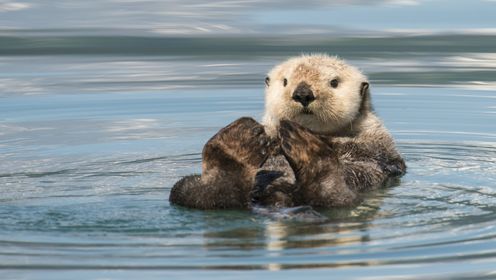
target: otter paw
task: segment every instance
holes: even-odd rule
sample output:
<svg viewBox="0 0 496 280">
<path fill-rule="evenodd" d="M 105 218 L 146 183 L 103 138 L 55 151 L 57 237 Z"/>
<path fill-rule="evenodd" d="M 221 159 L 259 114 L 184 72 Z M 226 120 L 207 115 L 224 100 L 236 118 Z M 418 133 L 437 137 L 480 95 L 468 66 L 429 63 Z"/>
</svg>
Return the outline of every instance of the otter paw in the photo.
<svg viewBox="0 0 496 280">
<path fill-rule="evenodd" d="M 283 172 L 277 171 L 262 170 L 257 173 L 255 179 L 255 184 L 250 194 L 251 199 L 252 203 L 265 205 L 267 198 L 271 197 L 276 190 L 276 188 L 271 184 L 275 183 L 273 182 L 284 175 Z"/>
<path fill-rule="evenodd" d="M 277 181 L 277 179 L 284 175 L 280 172 L 274 171 L 268 171 L 263 173 L 259 172 L 256 177 L 256 182 L 254 187 L 250 193 L 250 198 L 252 206 L 267 206 L 279 208 L 284 207 L 289 207 L 294 205 L 291 191 L 287 191 L 294 186 L 285 184 Z"/>
</svg>

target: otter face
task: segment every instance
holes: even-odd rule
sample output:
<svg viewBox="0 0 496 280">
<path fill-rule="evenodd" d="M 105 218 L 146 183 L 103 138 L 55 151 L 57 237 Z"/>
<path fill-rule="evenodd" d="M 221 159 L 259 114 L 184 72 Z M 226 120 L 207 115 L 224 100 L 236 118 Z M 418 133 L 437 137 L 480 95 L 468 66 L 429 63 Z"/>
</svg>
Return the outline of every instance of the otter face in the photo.
<svg viewBox="0 0 496 280">
<path fill-rule="evenodd" d="M 318 133 L 334 133 L 351 124 L 359 114 L 364 93 L 368 87 L 367 78 L 356 68 L 347 64 L 343 60 L 325 55 L 305 55 L 298 57 L 292 58 L 274 67 L 269 73 L 265 81 L 266 85 L 266 96 L 265 113 L 263 121 L 269 134 L 274 135 L 280 120 L 285 119 L 294 121 Z"/>
</svg>

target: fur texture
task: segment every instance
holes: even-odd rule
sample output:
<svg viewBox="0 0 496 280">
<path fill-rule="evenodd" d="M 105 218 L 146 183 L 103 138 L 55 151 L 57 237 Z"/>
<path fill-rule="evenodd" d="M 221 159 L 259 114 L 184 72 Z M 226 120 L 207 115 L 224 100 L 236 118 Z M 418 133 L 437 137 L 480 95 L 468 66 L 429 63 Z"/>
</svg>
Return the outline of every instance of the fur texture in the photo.
<svg viewBox="0 0 496 280">
<path fill-rule="evenodd" d="M 266 160 L 273 146 L 271 140 L 266 134 L 262 125 L 250 118 L 241 118 L 222 129 L 205 144 L 202 154 L 202 174 L 186 176 L 177 182 L 172 188 L 169 200 L 173 203 L 192 208 L 207 209 L 248 208 L 250 200 L 250 194 L 255 183 L 256 174 L 259 168 Z"/>
<path fill-rule="evenodd" d="M 331 134 L 348 129 L 357 117 L 361 104 L 360 88 L 362 83 L 367 81 L 366 77 L 356 68 L 347 64 L 342 60 L 324 55 L 306 55 L 292 58 L 273 68 L 268 75 L 269 81 L 266 87 L 265 102 L 265 113 L 263 119 L 263 123 L 266 127 L 269 134 L 275 137 L 279 121 L 285 119 L 294 121 L 318 133 Z M 293 100 L 292 95 L 295 89 L 302 82 L 308 83 L 315 96 L 315 101 L 309 104 L 308 109 L 312 114 L 304 113 L 302 104 Z M 338 85 L 335 89 L 329 84 L 334 79 L 338 81 Z"/>
</svg>

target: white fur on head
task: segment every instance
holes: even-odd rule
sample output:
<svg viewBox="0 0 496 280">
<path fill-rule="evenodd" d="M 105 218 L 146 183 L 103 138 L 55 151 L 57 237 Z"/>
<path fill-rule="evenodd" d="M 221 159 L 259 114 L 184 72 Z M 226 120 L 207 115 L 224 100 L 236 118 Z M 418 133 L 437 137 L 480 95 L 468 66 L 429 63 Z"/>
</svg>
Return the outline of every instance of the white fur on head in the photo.
<svg viewBox="0 0 496 280">
<path fill-rule="evenodd" d="M 269 79 L 265 95 L 265 112 L 263 122 L 269 135 L 275 135 L 280 120 L 285 119 L 294 121 L 316 132 L 323 133 L 334 133 L 348 125 L 356 118 L 359 113 L 361 102 L 361 86 L 363 82 L 367 82 L 367 78 L 356 68 L 347 64 L 341 59 L 322 54 L 304 55 L 292 58 L 274 67 L 268 74 Z M 307 106 L 312 114 L 304 114 L 302 104 L 293 100 L 292 96 L 295 89 L 302 82 L 306 82 L 310 87 L 316 99 Z M 333 88 L 330 83 L 335 78 L 339 82 L 337 87 Z M 287 84 L 283 85 L 286 78 Z"/>
</svg>

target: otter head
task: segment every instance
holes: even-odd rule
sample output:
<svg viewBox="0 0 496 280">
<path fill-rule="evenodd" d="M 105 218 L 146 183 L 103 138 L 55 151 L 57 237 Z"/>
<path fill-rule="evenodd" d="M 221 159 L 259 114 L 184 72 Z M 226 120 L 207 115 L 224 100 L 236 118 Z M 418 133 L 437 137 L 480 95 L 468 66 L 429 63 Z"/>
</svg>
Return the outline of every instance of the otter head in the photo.
<svg viewBox="0 0 496 280">
<path fill-rule="evenodd" d="M 274 67 L 269 73 L 265 80 L 266 87 L 265 100 L 265 113 L 263 122 L 269 135 L 275 135 L 280 120 L 286 119 L 294 121 L 316 132 L 326 134 L 336 133 L 352 126 L 353 121 L 370 109 L 370 104 L 367 78 L 356 68 L 347 64 L 343 60 L 325 55 L 305 55 L 292 58 Z"/>
</svg>

